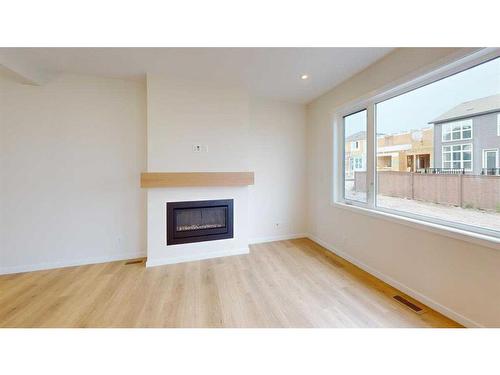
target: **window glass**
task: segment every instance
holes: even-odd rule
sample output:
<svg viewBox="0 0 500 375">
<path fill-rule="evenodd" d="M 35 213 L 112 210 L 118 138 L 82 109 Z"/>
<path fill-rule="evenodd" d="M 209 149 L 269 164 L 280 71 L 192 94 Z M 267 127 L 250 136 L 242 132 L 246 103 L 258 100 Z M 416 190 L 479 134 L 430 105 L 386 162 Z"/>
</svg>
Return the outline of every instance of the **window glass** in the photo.
<svg viewBox="0 0 500 375">
<path fill-rule="evenodd" d="M 365 202 L 367 201 L 366 165 L 367 151 L 366 145 L 367 129 L 367 111 L 365 110 L 344 117 L 344 198 L 350 200 Z"/>
<path fill-rule="evenodd" d="M 472 135 L 472 119 L 466 119 L 468 120 L 461 121 L 447 122 L 442 125 L 442 140 L 445 141 L 471 139 Z"/>
<path fill-rule="evenodd" d="M 484 229 L 500 233 L 500 173 L 494 176 L 497 166 L 497 149 L 500 149 L 499 123 L 500 103 L 500 57 L 464 71 L 379 103 L 375 105 L 376 147 L 376 187 L 375 206 L 425 218 L 437 219 L 441 222 Z"/>
</svg>

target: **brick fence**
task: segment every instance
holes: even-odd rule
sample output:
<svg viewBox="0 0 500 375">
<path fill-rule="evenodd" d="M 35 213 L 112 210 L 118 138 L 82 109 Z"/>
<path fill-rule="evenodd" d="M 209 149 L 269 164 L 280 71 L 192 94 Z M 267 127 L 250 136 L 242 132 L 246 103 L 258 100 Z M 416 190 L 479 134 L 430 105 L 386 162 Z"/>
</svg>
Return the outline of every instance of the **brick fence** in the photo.
<svg viewBox="0 0 500 375">
<path fill-rule="evenodd" d="M 500 176 L 465 175 L 461 174 L 427 174 L 391 171 L 378 172 L 378 193 L 383 195 L 464 207 L 500 211 Z M 356 191 L 366 191 L 366 172 L 355 172 L 355 182 L 354 187 Z"/>
</svg>

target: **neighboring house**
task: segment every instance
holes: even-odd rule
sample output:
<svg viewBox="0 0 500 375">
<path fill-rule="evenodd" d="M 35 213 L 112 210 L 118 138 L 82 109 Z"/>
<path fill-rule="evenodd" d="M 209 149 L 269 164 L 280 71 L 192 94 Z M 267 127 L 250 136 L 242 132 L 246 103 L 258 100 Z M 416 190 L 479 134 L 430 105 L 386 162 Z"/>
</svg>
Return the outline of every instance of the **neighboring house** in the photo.
<svg viewBox="0 0 500 375">
<path fill-rule="evenodd" d="M 433 129 L 429 127 L 424 129 L 387 135 L 377 135 L 377 171 L 395 171 L 414 172 L 419 169 L 428 168 L 432 165 L 433 159 Z M 362 131 L 354 134 L 346 138 L 345 149 L 345 164 L 346 178 L 354 178 L 354 172 L 366 171 L 366 155 L 367 151 L 366 132 Z"/>
<path fill-rule="evenodd" d="M 367 136 L 365 131 L 361 131 L 351 135 L 346 138 L 345 142 L 345 168 L 346 178 L 354 178 L 354 171 L 366 171 L 366 159 L 367 147 L 366 138 Z"/>
<path fill-rule="evenodd" d="M 464 169 L 466 173 L 477 174 L 487 173 L 492 174 L 500 174 L 500 94 L 462 103 L 451 109 L 429 123 L 434 125 L 434 139 L 435 167 L 447 170 L 456 169 Z"/>
<path fill-rule="evenodd" d="M 433 129 L 429 127 L 420 130 L 410 131 L 394 134 L 377 136 L 377 170 L 403 171 L 408 172 L 414 172 L 419 169 L 428 168 L 432 165 L 433 159 Z"/>
</svg>

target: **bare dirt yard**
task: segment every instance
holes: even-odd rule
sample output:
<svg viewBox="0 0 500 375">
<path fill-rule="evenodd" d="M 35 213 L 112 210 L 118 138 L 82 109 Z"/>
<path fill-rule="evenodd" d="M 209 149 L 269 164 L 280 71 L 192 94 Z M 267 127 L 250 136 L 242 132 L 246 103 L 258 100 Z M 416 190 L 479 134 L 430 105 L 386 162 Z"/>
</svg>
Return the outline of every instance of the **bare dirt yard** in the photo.
<svg viewBox="0 0 500 375">
<path fill-rule="evenodd" d="M 492 211 L 488 211 L 464 208 L 414 200 L 401 198 L 377 195 L 377 206 L 384 208 L 396 210 L 458 223 L 475 226 L 481 228 L 498 231 L 500 232 L 500 213 Z M 346 197 L 351 199 L 365 201 L 366 197 L 366 193 L 354 192 L 350 186 L 346 186 Z"/>
<path fill-rule="evenodd" d="M 423 202 L 414 200 L 383 196 L 379 195 L 377 199 L 377 205 L 381 207 L 408 212 L 416 214 L 474 226 L 487 229 L 495 230 L 500 232 L 500 214 L 492 211 L 486 211 L 475 209 L 470 209 L 427 202 Z"/>
</svg>

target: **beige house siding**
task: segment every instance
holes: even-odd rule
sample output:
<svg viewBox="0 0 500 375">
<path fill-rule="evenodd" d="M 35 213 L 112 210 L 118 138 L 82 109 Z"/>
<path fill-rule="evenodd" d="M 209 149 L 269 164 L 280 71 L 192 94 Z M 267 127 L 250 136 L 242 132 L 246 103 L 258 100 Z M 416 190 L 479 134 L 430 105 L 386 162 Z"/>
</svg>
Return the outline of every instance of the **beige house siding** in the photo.
<svg viewBox="0 0 500 375">
<path fill-rule="evenodd" d="M 382 171 L 414 171 L 419 168 L 417 160 L 418 156 L 424 156 L 428 159 L 428 163 L 427 167 L 432 167 L 434 160 L 434 149 L 433 144 L 434 136 L 432 127 L 416 131 L 380 136 L 377 138 L 377 170 Z M 409 156 L 413 162 L 413 169 L 408 160 Z M 391 161 L 390 166 L 387 164 L 388 157 L 391 157 Z"/>
</svg>

